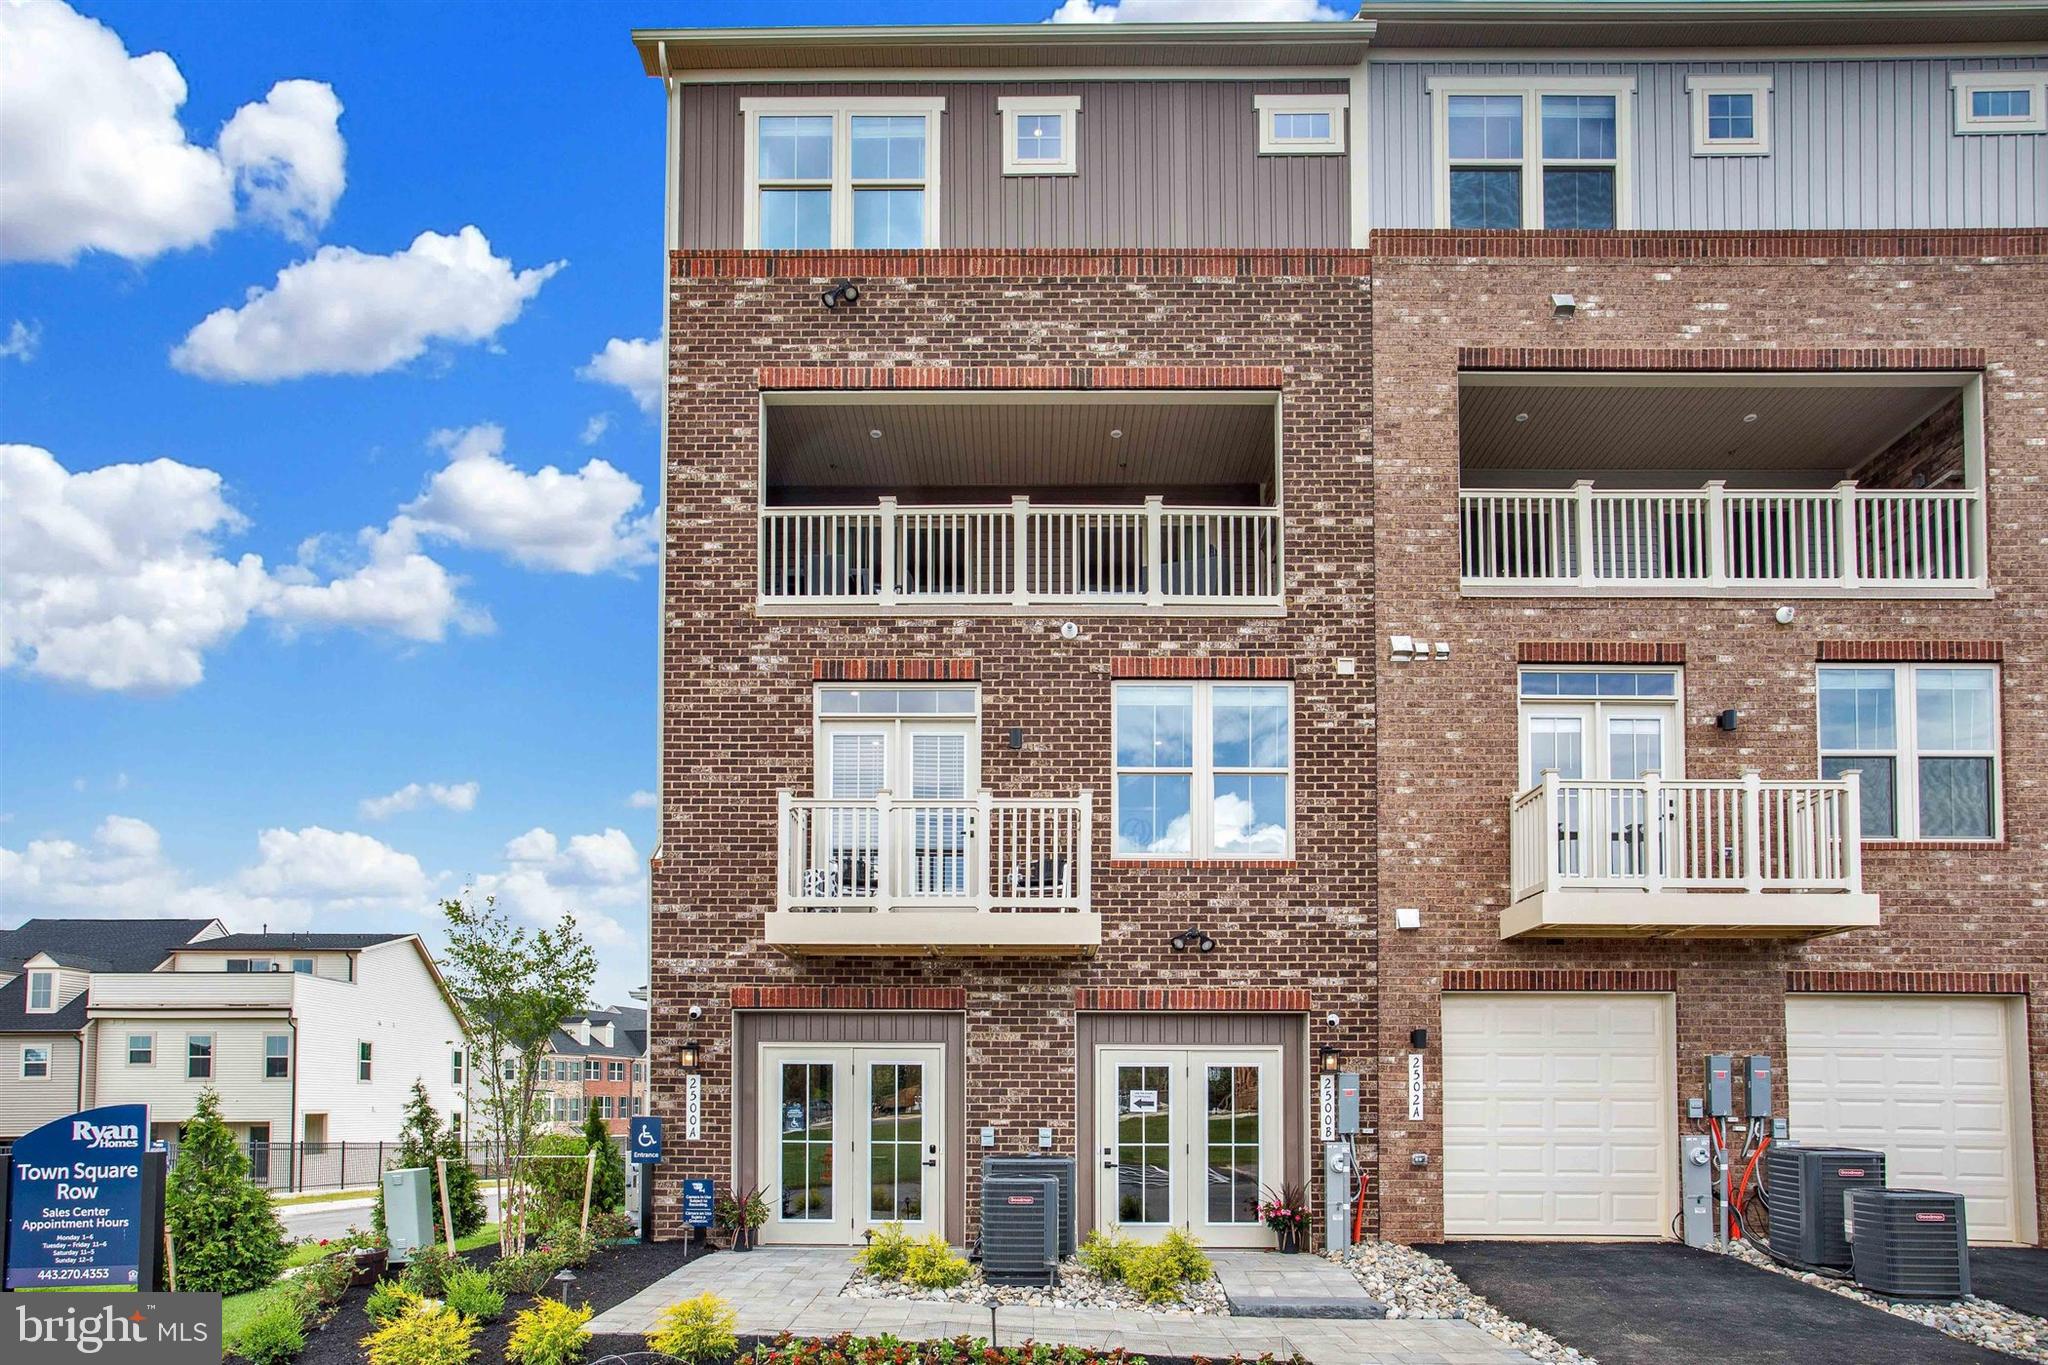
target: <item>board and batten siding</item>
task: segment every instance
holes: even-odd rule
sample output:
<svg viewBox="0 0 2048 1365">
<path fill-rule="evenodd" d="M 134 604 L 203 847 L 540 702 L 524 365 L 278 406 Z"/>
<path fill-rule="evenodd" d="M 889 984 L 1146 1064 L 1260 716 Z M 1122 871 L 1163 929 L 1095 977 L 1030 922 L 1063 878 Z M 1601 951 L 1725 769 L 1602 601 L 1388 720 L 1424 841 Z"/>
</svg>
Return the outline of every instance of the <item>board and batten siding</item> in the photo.
<svg viewBox="0 0 2048 1365">
<path fill-rule="evenodd" d="M 81 1046 L 77 1036 L 68 1034 L 0 1034 L 0 1137 L 13 1138 L 79 1109 L 80 1087 Z M 21 1075 L 23 1047 L 47 1047 L 51 1052 L 48 1078 L 24 1080 Z"/>
<path fill-rule="evenodd" d="M 1345 247 L 1350 222 L 1347 155 L 1259 155 L 1255 94 L 1346 93 L 1349 84 L 1338 80 L 1137 80 L 1133 81 L 879 82 L 704 84 L 683 86 L 679 244 L 684 250 L 740 248 L 746 173 L 743 98 L 937 95 L 946 99 L 940 134 L 940 245 L 946 247 Z M 1010 95 L 1079 95 L 1077 174 L 1006 176 L 1002 172 L 1002 121 L 996 101 Z"/>
<path fill-rule="evenodd" d="M 2020 227 L 2048 226 L 2048 134 L 1956 134 L 1950 77 L 1958 71 L 2043 69 L 2048 56 L 2019 58 L 1843 59 L 1670 62 L 1502 62 L 1372 61 L 1369 70 L 1371 196 L 1374 227 L 1431 227 L 1433 223 L 1433 126 L 1428 81 L 1435 76 L 1629 77 L 1634 79 L 1633 226 L 1639 229 L 1740 230 Z M 1688 75 L 1767 74 L 1773 78 L 1772 151 L 1766 156 L 1693 156 Z"/>
</svg>

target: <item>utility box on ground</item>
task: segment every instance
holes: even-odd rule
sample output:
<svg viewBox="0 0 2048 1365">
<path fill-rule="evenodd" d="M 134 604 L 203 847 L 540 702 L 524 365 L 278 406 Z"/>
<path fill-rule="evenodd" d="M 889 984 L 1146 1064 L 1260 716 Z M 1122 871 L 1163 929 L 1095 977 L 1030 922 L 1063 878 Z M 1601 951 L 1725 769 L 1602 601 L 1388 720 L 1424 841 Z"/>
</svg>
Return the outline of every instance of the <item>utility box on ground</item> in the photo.
<svg viewBox="0 0 2048 1365">
<path fill-rule="evenodd" d="M 1865 1187 L 1851 1191 L 1848 1233 L 1852 1247 L 1852 1273 L 1856 1282 L 1876 1294 L 1898 1298 L 1958 1300 L 1970 1294 L 1969 1255 L 1963 1196 L 1951 1192 Z"/>
<path fill-rule="evenodd" d="M 417 1250 L 434 1242 L 433 1191 L 432 1172 L 426 1168 L 403 1168 L 384 1172 L 383 1179 L 385 1220 L 390 1262 L 397 1265 L 408 1262 Z"/>
<path fill-rule="evenodd" d="M 1048 1175 L 987 1175 L 982 1181 L 981 1220 L 983 1276 L 991 1283 L 1026 1283 L 1051 1284 L 1056 1282 L 1059 1257 L 1058 1219 L 1059 1197 L 1058 1182 Z"/>
<path fill-rule="evenodd" d="M 1076 1248 L 1076 1207 L 1075 1198 L 1076 1164 L 1074 1158 L 1048 1155 L 985 1156 L 982 1167 L 984 1178 L 1012 1176 L 1053 1179 L 1057 1187 L 1057 1254 L 1062 1260 L 1074 1255 Z"/>
<path fill-rule="evenodd" d="M 1847 1195 L 1858 1188 L 1885 1186 L 1885 1155 L 1872 1150 L 1805 1146 L 1788 1143 L 1771 1147 L 1765 1156 L 1766 1186 L 1770 1219 L 1769 1244 L 1774 1254 L 1802 1265 L 1849 1269 L 1852 1255 L 1847 1237 Z"/>
</svg>

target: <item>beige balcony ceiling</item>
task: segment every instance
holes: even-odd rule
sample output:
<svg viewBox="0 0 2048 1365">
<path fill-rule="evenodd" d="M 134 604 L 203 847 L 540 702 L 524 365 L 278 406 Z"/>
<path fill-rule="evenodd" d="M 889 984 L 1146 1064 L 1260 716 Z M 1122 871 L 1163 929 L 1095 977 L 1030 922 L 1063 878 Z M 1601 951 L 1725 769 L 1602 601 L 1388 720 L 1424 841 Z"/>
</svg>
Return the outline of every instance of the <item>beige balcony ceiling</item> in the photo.
<svg viewBox="0 0 2048 1365">
<path fill-rule="evenodd" d="M 1093 490 L 1089 502 L 1115 487 L 1209 503 L 1256 504 L 1275 479 L 1276 395 L 1269 392 L 1178 393 L 1171 395 L 1018 392 L 967 396 L 928 394 L 769 394 L 766 401 L 767 480 L 770 504 L 818 503 L 852 492 L 895 495 L 906 501 L 985 501 L 992 495 L 1066 488 Z"/>
</svg>

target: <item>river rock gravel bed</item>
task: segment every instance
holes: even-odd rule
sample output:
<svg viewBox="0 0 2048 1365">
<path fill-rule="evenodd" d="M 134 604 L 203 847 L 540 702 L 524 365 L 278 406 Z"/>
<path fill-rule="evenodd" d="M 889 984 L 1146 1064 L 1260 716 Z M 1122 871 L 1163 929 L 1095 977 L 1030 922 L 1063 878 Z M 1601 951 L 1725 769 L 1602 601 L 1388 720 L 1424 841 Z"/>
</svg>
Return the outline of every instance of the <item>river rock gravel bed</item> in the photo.
<svg viewBox="0 0 2048 1365">
<path fill-rule="evenodd" d="M 1780 1264 L 1744 1242 L 1739 1242 L 1727 1253 L 1747 1263 L 1857 1301 L 1961 1340 L 2035 1362 L 2048 1362 L 2048 1321 L 1985 1299 L 1971 1297 L 1955 1303 L 1933 1303 L 1890 1300 L 1866 1291 L 1854 1283 Z"/>
<path fill-rule="evenodd" d="M 856 1270 L 843 1291 L 845 1297 L 910 1299 L 923 1301 L 1136 1312 L 1165 1317 L 1229 1316 L 1229 1308 L 1220 1284 L 1213 1279 L 1183 1286 L 1181 1301 L 1169 1304 L 1150 1304 L 1124 1285 L 1100 1280 L 1073 1260 L 1062 1263 L 1057 1286 L 989 1284 L 977 1266 L 968 1281 L 949 1290 L 923 1290 L 899 1281 L 879 1279 Z"/>
<path fill-rule="evenodd" d="M 1466 1285 L 1449 1265 L 1409 1246 L 1385 1242 L 1371 1242 L 1346 1249 L 1340 1259 L 1372 1297 L 1387 1306 L 1389 1319 L 1463 1319 L 1540 1361 L 1578 1365 L 1598 1365 L 1596 1359 L 1562 1343 L 1541 1330 L 1506 1315 Z"/>
</svg>

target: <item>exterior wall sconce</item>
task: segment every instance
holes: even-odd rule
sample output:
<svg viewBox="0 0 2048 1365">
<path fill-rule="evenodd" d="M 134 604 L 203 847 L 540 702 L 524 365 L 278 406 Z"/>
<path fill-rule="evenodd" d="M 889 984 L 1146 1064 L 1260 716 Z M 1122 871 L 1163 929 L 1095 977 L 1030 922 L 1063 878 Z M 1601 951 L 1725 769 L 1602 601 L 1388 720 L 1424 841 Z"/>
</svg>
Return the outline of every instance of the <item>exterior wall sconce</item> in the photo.
<svg viewBox="0 0 2048 1365">
<path fill-rule="evenodd" d="M 1334 1046 L 1325 1044 L 1318 1050 L 1319 1070 L 1326 1074 L 1336 1074 L 1342 1070 L 1342 1059 L 1338 1049 Z"/>
<path fill-rule="evenodd" d="M 1734 732 L 1738 729 L 1739 713 L 1735 708 L 1729 708 L 1721 711 L 1717 717 L 1716 722 L 1717 728 L 1724 732 Z"/>
<path fill-rule="evenodd" d="M 695 1040 L 682 1042 L 677 1049 L 677 1060 L 679 1068 L 686 1072 L 698 1070 L 700 1062 L 700 1046 Z"/>
</svg>

